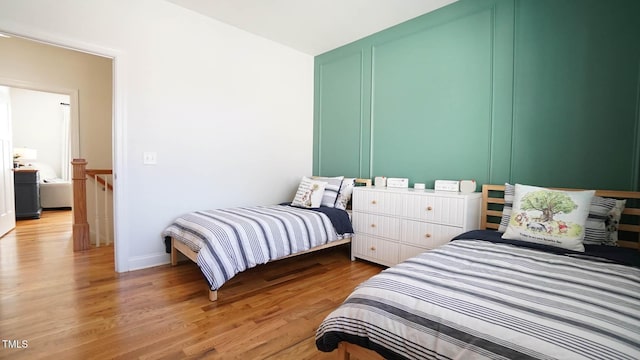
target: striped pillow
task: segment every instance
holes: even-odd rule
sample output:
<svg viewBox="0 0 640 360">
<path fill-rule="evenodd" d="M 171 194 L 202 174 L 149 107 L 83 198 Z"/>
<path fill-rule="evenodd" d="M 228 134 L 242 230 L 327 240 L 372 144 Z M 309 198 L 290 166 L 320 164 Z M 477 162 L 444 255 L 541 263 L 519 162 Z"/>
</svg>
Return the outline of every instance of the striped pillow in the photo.
<svg viewBox="0 0 640 360">
<path fill-rule="evenodd" d="M 600 245 L 608 242 L 609 235 L 607 230 L 606 223 L 609 213 L 616 205 L 616 199 L 598 197 L 600 196 L 594 196 L 592 200 L 587 220 L 585 224 L 585 237 L 583 241 L 584 244 Z"/>
<path fill-rule="evenodd" d="M 610 213 L 616 205 L 616 199 L 594 196 L 591 202 L 589 213 L 585 226 L 585 236 L 583 242 L 585 244 L 593 244 L 598 245 L 602 244 L 611 245 L 615 245 L 615 241 L 610 241 L 611 235 L 607 229 L 606 221 Z M 509 223 L 512 212 L 514 193 L 514 185 L 505 182 L 505 187 L 504 198 L 505 202 L 503 210 L 503 214 L 500 222 L 499 231 L 504 233 Z"/>
<path fill-rule="evenodd" d="M 515 190 L 514 185 L 505 182 L 504 199 L 504 208 L 503 206 L 502 216 L 498 231 L 504 233 L 508 226 L 510 219 L 512 211 L 513 201 Z"/>
<path fill-rule="evenodd" d="M 311 178 L 314 180 L 326 182 L 327 184 L 325 188 L 321 204 L 323 206 L 334 208 L 340 189 L 344 176 L 332 177 L 321 177 L 315 176 Z"/>
</svg>

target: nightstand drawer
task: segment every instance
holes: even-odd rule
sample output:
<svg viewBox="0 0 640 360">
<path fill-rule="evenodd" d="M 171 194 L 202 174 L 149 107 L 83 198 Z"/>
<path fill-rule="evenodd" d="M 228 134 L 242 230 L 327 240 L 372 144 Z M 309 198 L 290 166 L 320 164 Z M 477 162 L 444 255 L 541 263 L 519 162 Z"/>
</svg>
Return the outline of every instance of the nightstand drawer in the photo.
<svg viewBox="0 0 640 360">
<path fill-rule="evenodd" d="M 370 214 L 369 213 L 353 212 L 353 220 L 354 232 L 359 233 L 366 234 L 398 240 L 400 235 L 400 220 L 397 218 L 380 215 Z"/>
<path fill-rule="evenodd" d="M 357 209 L 359 211 L 380 214 L 399 216 L 402 210 L 402 195 L 396 193 L 380 191 L 363 191 L 355 187 L 353 197 L 353 209 Z"/>
<path fill-rule="evenodd" d="M 401 241 L 404 243 L 417 246 L 426 249 L 432 249 L 449 242 L 454 237 L 462 232 L 462 228 L 449 226 L 409 220 L 403 220 L 401 234 L 402 232 Z"/>
<path fill-rule="evenodd" d="M 406 196 L 405 201 L 405 206 L 402 213 L 406 217 L 418 220 L 429 221 L 448 225 L 459 226 L 463 226 L 464 220 L 464 208 L 465 203 L 464 199 L 457 197 L 425 196 Z"/>
<path fill-rule="evenodd" d="M 365 235 L 356 234 L 352 242 L 352 252 L 353 256 L 388 266 L 392 266 L 397 263 L 398 255 L 398 243 Z"/>
</svg>

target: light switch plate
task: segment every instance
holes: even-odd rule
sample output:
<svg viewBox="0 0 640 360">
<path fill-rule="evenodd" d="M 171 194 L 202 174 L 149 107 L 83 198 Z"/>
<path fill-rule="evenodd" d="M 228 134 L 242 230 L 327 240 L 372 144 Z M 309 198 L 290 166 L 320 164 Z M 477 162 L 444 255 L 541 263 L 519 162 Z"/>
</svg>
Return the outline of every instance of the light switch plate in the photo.
<svg viewBox="0 0 640 360">
<path fill-rule="evenodd" d="M 153 165 L 157 164 L 157 153 L 155 152 L 144 152 L 143 155 L 143 164 L 149 165 Z"/>
</svg>

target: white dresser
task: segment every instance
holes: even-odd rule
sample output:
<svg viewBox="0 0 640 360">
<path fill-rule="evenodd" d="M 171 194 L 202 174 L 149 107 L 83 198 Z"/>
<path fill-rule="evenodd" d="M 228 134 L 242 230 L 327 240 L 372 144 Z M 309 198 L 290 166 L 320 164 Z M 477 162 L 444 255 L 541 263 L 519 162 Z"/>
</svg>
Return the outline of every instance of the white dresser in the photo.
<svg viewBox="0 0 640 360">
<path fill-rule="evenodd" d="M 449 242 L 455 236 L 470 230 L 478 229 L 480 224 L 481 193 L 436 192 L 432 190 L 401 189 L 378 187 L 356 187 L 353 192 L 352 209 L 352 219 L 355 235 L 352 244 L 352 258 L 359 258 L 385 265 L 391 266 L 417 254 Z"/>
</svg>

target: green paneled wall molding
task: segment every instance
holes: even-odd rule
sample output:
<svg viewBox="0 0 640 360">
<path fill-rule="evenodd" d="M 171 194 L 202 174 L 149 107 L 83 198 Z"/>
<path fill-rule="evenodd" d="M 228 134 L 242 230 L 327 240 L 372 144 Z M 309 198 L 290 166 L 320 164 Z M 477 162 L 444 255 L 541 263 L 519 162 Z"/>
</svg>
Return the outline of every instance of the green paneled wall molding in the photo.
<svg viewBox="0 0 640 360">
<path fill-rule="evenodd" d="M 422 182 L 431 188 L 435 179 L 474 179 L 479 183 L 515 182 L 545 186 L 632 190 L 640 190 L 640 40 L 640 0 L 461 0 L 450 5 L 321 55 L 315 58 L 314 156 L 313 169 L 315 175 L 341 175 L 371 178 L 376 176 L 408 177 L 411 183 Z"/>
</svg>

